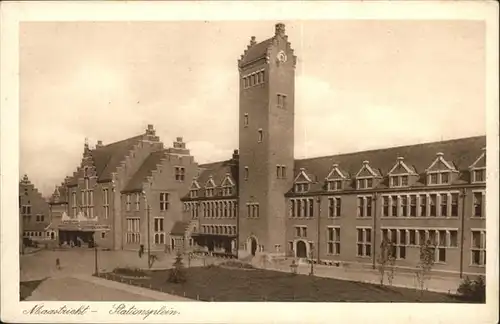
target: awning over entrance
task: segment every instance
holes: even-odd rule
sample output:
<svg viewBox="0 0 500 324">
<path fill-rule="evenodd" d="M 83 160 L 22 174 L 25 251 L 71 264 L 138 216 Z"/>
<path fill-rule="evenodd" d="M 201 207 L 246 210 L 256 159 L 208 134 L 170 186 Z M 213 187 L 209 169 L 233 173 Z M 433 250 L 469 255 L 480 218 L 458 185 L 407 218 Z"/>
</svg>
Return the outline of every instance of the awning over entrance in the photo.
<svg viewBox="0 0 500 324">
<path fill-rule="evenodd" d="M 97 218 L 86 218 L 83 214 L 79 213 L 77 217 L 71 218 L 64 212 L 59 223 L 50 225 L 56 228 L 61 231 L 80 231 L 84 232 L 103 231 L 108 231 L 111 229 L 109 225 L 105 224 L 100 224 L 97 222 Z"/>
</svg>

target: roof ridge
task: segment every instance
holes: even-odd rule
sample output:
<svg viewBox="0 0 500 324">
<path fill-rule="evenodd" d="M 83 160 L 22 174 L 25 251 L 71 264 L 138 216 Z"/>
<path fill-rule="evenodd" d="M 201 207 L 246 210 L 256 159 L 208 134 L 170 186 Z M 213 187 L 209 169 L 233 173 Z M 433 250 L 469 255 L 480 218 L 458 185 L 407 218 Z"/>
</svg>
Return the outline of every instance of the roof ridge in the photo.
<svg viewBox="0 0 500 324">
<path fill-rule="evenodd" d="M 108 148 L 113 145 L 120 144 L 127 141 L 135 139 L 139 139 L 142 138 L 143 134 L 139 134 L 139 135 L 134 136 L 124 139 L 114 142 L 104 145 L 98 148 L 91 149 L 91 151 L 101 150 L 105 148 Z"/>
<path fill-rule="evenodd" d="M 451 139 L 440 141 L 426 142 L 415 144 L 396 146 L 382 148 L 359 151 L 346 153 L 334 154 L 324 156 L 320 156 L 308 158 L 294 159 L 296 161 L 302 161 L 318 159 L 330 158 L 342 156 L 354 155 L 374 152 L 388 150 L 397 149 L 412 148 L 429 145 L 436 144 L 448 144 L 453 142 L 476 139 L 482 138 L 486 138 L 486 135 L 478 135 L 476 136 L 464 137 Z"/>
</svg>

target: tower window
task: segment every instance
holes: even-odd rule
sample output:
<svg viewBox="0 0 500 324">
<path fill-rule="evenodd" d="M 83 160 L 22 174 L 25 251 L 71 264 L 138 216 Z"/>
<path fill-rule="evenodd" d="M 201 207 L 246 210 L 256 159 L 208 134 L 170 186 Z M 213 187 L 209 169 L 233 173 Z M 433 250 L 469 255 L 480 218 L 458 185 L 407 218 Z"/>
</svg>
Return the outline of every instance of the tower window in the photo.
<svg viewBox="0 0 500 324">
<path fill-rule="evenodd" d="M 244 127 L 248 127 L 249 122 L 249 118 L 248 113 L 245 113 L 244 118 Z"/>
<path fill-rule="evenodd" d="M 249 176 L 249 168 L 246 166 L 245 168 L 244 179 L 247 180 L 248 180 Z"/>
<path fill-rule="evenodd" d="M 282 109 L 286 109 L 286 95 L 281 94 L 277 94 L 277 107 Z"/>
<path fill-rule="evenodd" d="M 258 131 L 258 141 L 260 144 L 263 140 L 263 131 L 264 130 L 260 129 Z"/>
</svg>

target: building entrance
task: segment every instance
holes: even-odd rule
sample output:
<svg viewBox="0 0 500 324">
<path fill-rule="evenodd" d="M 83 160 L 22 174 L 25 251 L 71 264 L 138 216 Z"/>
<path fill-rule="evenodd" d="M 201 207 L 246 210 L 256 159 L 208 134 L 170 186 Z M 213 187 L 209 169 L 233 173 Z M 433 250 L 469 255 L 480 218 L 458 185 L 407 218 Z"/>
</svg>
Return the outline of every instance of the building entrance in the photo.
<svg viewBox="0 0 500 324">
<path fill-rule="evenodd" d="M 59 244 L 62 245 L 72 247 L 94 247 L 94 231 L 75 231 L 59 230 Z"/>
<path fill-rule="evenodd" d="M 298 241 L 296 244 L 296 257 L 301 258 L 306 258 L 307 256 L 307 250 L 306 243 L 303 241 Z"/>
</svg>

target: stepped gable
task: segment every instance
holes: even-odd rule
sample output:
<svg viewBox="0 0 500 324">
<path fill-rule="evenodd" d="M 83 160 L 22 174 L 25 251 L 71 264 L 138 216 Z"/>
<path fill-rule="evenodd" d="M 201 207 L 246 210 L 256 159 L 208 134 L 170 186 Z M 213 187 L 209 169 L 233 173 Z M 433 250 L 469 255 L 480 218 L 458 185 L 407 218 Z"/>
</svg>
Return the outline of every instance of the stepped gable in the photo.
<svg viewBox="0 0 500 324">
<path fill-rule="evenodd" d="M 242 66 L 262 58 L 268 57 L 267 56 L 269 46 L 271 46 L 273 42 L 274 37 L 265 40 L 257 44 L 251 45 L 249 45 L 247 49 L 241 57 L 239 61 L 240 66 Z M 255 38 L 252 38 L 253 41 L 255 41 Z"/>
<path fill-rule="evenodd" d="M 285 32 L 285 25 L 282 23 L 277 23 L 275 26 L 275 35 L 261 42 L 257 43 L 255 36 L 251 36 L 250 42 L 246 49 L 238 61 L 238 66 L 241 68 L 258 60 L 263 59 L 269 60 L 268 56 L 270 47 L 276 42 L 285 41 L 291 53 L 293 54 L 293 51 L 289 42 L 287 41 L 288 37 Z M 296 62 L 296 57 L 293 55 L 294 62 Z"/>
<path fill-rule="evenodd" d="M 189 222 L 180 221 L 176 221 L 172 227 L 171 231 L 170 232 L 171 235 L 184 235 L 189 225 Z"/>
<path fill-rule="evenodd" d="M 166 157 L 167 150 L 162 150 L 160 151 L 152 152 L 146 159 L 141 166 L 127 184 L 121 193 L 130 192 L 143 191 L 143 184 L 147 177 L 152 176 L 152 172 L 157 168 L 158 164 L 160 164 L 162 159 Z"/>
<path fill-rule="evenodd" d="M 318 191 L 322 190 L 325 179 L 332 169 L 333 164 L 338 164 L 339 168 L 348 172 L 350 177 L 354 178 L 357 173 L 363 166 L 363 161 L 368 161 L 371 168 L 380 172 L 382 176 L 386 176 L 394 165 L 399 157 L 403 157 L 406 165 L 422 176 L 433 162 L 436 159 L 437 153 L 443 153 L 444 160 L 452 162 L 455 167 L 460 171 L 467 171 L 469 166 L 480 156 L 482 148 L 486 146 L 486 136 L 472 137 L 420 144 L 359 152 L 322 157 L 295 160 L 294 173 L 295 177 L 303 167 L 308 174 L 316 176 L 317 183 L 311 187 L 311 191 Z M 461 176 L 455 183 L 466 183 L 468 178 Z M 425 177 L 419 180 L 421 186 L 423 185 Z"/>
</svg>

